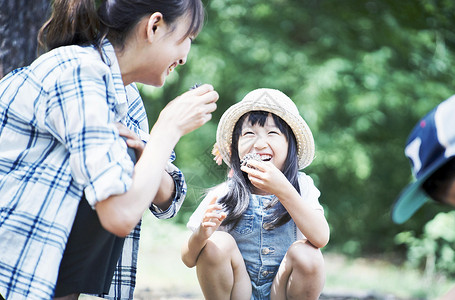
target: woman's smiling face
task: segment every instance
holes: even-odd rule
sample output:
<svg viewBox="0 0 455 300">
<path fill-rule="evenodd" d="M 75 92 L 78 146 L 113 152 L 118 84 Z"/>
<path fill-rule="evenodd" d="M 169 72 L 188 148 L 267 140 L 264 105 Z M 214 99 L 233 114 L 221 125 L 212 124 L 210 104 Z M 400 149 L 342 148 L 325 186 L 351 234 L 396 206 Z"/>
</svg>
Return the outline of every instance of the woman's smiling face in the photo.
<svg viewBox="0 0 455 300">
<path fill-rule="evenodd" d="M 282 170 L 287 157 L 288 147 L 288 142 L 285 136 L 277 126 L 271 114 L 268 115 L 263 127 L 258 122 L 254 125 L 252 125 L 247 116 L 243 121 L 242 130 L 239 137 L 238 146 L 239 158 L 241 159 L 248 153 L 258 154 L 263 161 L 271 161 L 278 169 Z"/>
<path fill-rule="evenodd" d="M 188 54 L 190 50 L 193 36 L 186 36 L 191 19 L 187 16 L 183 16 L 173 24 L 169 25 L 164 23 L 163 19 L 153 20 L 154 22 L 150 27 L 148 36 L 151 40 L 147 47 L 146 54 L 139 68 L 139 72 L 135 72 L 141 77 L 135 81 L 159 87 L 164 84 L 167 77 L 178 65 L 182 65 L 186 63 Z"/>
</svg>

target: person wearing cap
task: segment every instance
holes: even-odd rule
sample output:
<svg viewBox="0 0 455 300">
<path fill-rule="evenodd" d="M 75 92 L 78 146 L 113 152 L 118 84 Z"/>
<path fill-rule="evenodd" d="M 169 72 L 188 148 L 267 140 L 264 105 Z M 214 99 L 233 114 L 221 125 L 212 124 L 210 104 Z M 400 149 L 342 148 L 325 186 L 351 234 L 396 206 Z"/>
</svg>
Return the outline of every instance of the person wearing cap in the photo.
<svg viewBox="0 0 455 300">
<path fill-rule="evenodd" d="M 313 160 L 315 148 L 311 130 L 301 116 L 294 102 L 282 92 L 272 89 L 256 89 L 245 96 L 242 101 L 230 107 L 220 119 L 217 130 L 215 149 L 217 162 L 224 161 L 231 171 L 227 181 L 211 189 L 191 217 L 187 225 L 193 232 L 188 241 L 182 246 L 182 260 L 189 267 L 196 266 L 198 279 L 206 299 L 283 299 L 287 298 L 306 299 L 318 299 L 325 283 L 324 261 L 320 249 L 329 242 L 329 227 L 318 199 L 320 195 L 311 178 L 300 170 L 308 166 Z"/>
<path fill-rule="evenodd" d="M 438 105 L 418 122 L 413 129 L 406 143 L 405 154 L 409 159 L 411 166 L 411 170 L 415 178 L 401 193 L 395 202 L 392 209 L 392 218 L 395 223 L 400 224 L 405 222 L 426 203 L 432 200 L 438 203 L 449 205 L 455 208 L 455 96 L 453 96 Z M 455 299 L 455 287 L 439 300 Z"/>
</svg>

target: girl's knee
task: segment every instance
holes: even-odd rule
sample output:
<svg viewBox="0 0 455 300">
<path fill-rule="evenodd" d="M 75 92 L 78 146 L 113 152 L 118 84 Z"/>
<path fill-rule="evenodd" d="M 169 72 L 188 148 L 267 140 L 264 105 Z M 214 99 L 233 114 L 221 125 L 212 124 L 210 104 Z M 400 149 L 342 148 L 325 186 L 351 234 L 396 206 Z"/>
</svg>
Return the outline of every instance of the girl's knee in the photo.
<svg viewBox="0 0 455 300">
<path fill-rule="evenodd" d="M 230 234 L 223 232 L 215 232 L 212 236 L 207 242 L 204 248 L 202 249 L 198 259 L 198 261 L 202 259 L 204 261 L 213 264 L 217 264 L 225 261 L 231 259 L 231 254 L 234 247 L 237 247 L 235 241 Z"/>
<path fill-rule="evenodd" d="M 292 244 L 288 249 L 287 256 L 291 263 L 294 270 L 297 269 L 306 274 L 314 274 L 323 271 L 324 265 L 324 260 L 321 251 L 317 248 L 313 246 L 309 243 L 305 241 L 297 241 Z"/>
</svg>

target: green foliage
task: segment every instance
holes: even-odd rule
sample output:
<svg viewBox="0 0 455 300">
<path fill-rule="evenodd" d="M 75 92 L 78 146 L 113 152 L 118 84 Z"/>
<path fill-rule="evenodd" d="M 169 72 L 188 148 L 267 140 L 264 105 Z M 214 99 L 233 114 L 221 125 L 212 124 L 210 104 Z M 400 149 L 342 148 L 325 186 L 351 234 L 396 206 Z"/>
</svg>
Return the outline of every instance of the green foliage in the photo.
<svg viewBox="0 0 455 300">
<path fill-rule="evenodd" d="M 315 161 L 304 171 L 313 177 L 322 194 L 320 199 L 331 227 L 331 241 L 328 247 L 354 255 L 398 250 L 393 238 L 398 232 L 413 230 L 419 234 L 424 224 L 435 215 L 437 208 L 428 205 L 404 225 L 398 226 L 391 222 L 390 208 L 403 187 L 411 180 L 409 165 L 403 154 L 406 138 L 419 118 L 453 93 L 455 36 L 453 32 L 455 5 L 450 1 L 412 1 L 378 0 L 361 1 L 293 0 L 205 0 L 207 15 L 205 27 L 193 45 L 186 65 L 177 69 L 160 92 L 145 87 L 146 105 L 152 125 L 159 111 L 167 102 L 186 90 L 196 82 L 211 83 L 221 96 L 211 122 L 182 139 L 176 147 L 177 164 L 187 175 L 189 193 L 178 220 L 185 223 L 199 201 L 205 189 L 223 181 L 227 170 L 216 166 L 209 153 L 215 140 L 216 125 L 222 113 L 251 90 L 261 87 L 279 88 L 293 99 L 313 132 L 317 146 Z"/>
<path fill-rule="evenodd" d="M 408 263 L 413 267 L 423 267 L 428 277 L 434 277 L 435 273 L 441 273 L 451 277 L 455 277 L 455 266 L 453 262 L 455 259 L 455 231 L 452 229 L 455 228 L 455 212 L 450 212 L 446 213 L 440 213 L 432 220 L 425 225 L 423 234 L 417 235 L 411 231 L 402 232 L 396 235 L 396 243 L 406 245 L 408 249 L 407 254 Z"/>
</svg>

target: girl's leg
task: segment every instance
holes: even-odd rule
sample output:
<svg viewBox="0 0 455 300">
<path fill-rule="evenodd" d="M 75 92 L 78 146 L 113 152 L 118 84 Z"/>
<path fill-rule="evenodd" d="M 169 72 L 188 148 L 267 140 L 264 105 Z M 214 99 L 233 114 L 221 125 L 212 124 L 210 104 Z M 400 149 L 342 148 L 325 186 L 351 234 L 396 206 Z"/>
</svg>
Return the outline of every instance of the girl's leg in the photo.
<svg viewBox="0 0 455 300">
<path fill-rule="evenodd" d="M 281 263 L 279 269 L 272 285 L 271 296 L 271 300 L 298 299 L 318 299 L 322 291 L 325 281 L 324 260 L 320 251 L 305 240 L 300 240 L 291 245 Z"/>
<path fill-rule="evenodd" d="M 229 233 L 217 231 L 211 237 L 199 255 L 196 266 L 198 279 L 204 296 L 206 300 L 239 299 L 250 299 L 251 295 L 251 282 L 248 274 L 241 254 L 233 237 Z"/>
</svg>

